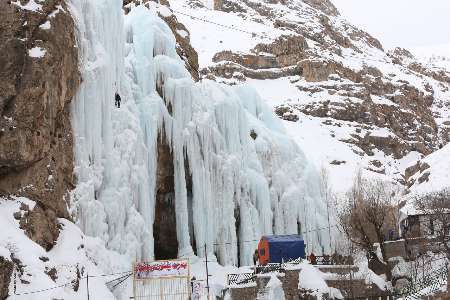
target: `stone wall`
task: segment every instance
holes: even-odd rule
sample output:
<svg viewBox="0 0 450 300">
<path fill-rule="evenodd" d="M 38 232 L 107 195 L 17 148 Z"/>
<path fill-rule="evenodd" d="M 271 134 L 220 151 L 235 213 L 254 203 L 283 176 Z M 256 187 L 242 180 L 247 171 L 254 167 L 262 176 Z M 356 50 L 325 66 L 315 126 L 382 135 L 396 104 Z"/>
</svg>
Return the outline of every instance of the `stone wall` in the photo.
<svg viewBox="0 0 450 300">
<path fill-rule="evenodd" d="M 254 286 L 247 287 L 241 288 L 236 287 L 234 288 L 230 288 L 230 295 L 231 299 L 242 300 L 255 300 L 257 296 L 257 289 L 256 285 Z"/>
<path fill-rule="evenodd" d="M 286 300 L 292 300 L 299 299 L 299 291 L 298 287 L 299 279 L 299 270 L 286 270 L 286 272 L 284 278 L 282 278 L 282 282 Z"/>
<path fill-rule="evenodd" d="M 318 298 L 310 294 L 310 291 L 302 291 L 298 289 L 299 271 L 301 270 L 285 270 L 285 272 L 277 275 L 278 279 L 281 281 L 285 296 L 285 300 L 292 300 L 309 299 L 314 300 Z M 239 287 L 237 286 L 229 288 L 230 292 L 231 299 L 236 300 L 252 300 L 257 299 L 258 291 L 264 291 L 271 277 L 269 274 L 261 274 L 256 277 L 256 281 L 255 286 L 249 286 Z"/>
<path fill-rule="evenodd" d="M 397 240 L 399 241 L 395 241 L 385 242 L 384 244 L 385 252 L 387 257 L 385 258 L 388 259 L 394 257 L 401 257 L 406 258 L 407 254 L 405 242 L 405 240 Z"/>
</svg>

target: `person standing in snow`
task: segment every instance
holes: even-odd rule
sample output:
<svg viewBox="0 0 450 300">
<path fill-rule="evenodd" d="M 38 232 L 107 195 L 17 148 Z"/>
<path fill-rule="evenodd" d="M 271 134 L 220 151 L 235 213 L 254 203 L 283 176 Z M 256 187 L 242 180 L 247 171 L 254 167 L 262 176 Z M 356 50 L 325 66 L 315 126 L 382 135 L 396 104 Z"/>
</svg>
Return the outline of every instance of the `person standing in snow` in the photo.
<svg viewBox="0 0 450 300">
<path fill-rule="evenodd" d="M 121 98 L 119 94 L 118 93 L 117 91 L 115 94 L 115 106 L 118 108 L 120 108 L 121 100 Z"/>
<path fill-rule="evenodd" d="M 259 255 L 258 250 L 255 250 L 255 251 L 253 255 L 253 261 L 255 266 L 256 266 L 259 259 Z"/>
</svg>

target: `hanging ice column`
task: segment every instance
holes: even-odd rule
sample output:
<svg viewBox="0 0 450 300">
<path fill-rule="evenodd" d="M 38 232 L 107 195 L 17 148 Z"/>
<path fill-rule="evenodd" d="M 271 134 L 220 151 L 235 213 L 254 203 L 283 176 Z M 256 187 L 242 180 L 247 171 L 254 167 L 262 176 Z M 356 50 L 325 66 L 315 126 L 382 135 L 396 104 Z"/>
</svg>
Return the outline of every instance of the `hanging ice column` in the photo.
<svg viewBox="0 0 450 300">
<path fill-rule="evenodd" d="M 77 37 L 80 60 L 80 70 L 83 81 L 75 98 L 72 102 L 72 122 L 75 146 L 75 164 L 76 188 L 73 192 L 71 210 L 79 225 L 86 234 L 102 238 L 109 248 L 128 254 L 132 258 L 149 257 L 153 256 L 152 231 L 152 205 L 153 197 L 152 180 L 149 176 L 149 154 L 143 142 L 143 135 L 139 119 L 139 112 L 133 96 L 131 82 L 125 75 L 125 41 L 122 5 L 122 0 L 70 0 L 68 3 L 79 33 Z M 116 91 L 120 93 L 123 100 L 121 110 L 114 107 L 114 95 Z"/>
<path fill-rule="evenodd" d="M 152 11 L 142 6 L 132 9 L 122 25 L 121 1 L 91 0 L 71 0 L 80 32 L 80 47 L 84 82 L 74 102 L 73 113 L 76 144 L 76 173 L 78 182 L 73 199 L 74 212 L 80 225 L 86 233 L 102 237 L 111 249 L 134 256 L 153 258 L 153 227 L 154 219 L 158 136 L 164 136 L 172 152 L 173 161 L 176 227 L 179 255 L 204 255 L 203 245 L 207 244 L 208 252 L 216 254 L 222 264 L 237 264 L 239 251 L 241 264 L 249 264 L 258 239 L 262 234 L 279 233 L 297 233 L 301 223 L 302 232 L 325 226 L 325 205 L 319 195 L 318 178 L 296 144 L 285 135 L 281 124 L 254 91 L 246 87 L 227 87 L 208 81 L 194 83 L 175 50 L 176 42 L 168 26 Z M 326 237 L 327 231 L 307 233 L 309 244 L 319 246 Z M 126 104 L 119 110 L 112 105 L 115 81 Z M 197 249 L 192 249 L 194 240 Z"/>
</svg>

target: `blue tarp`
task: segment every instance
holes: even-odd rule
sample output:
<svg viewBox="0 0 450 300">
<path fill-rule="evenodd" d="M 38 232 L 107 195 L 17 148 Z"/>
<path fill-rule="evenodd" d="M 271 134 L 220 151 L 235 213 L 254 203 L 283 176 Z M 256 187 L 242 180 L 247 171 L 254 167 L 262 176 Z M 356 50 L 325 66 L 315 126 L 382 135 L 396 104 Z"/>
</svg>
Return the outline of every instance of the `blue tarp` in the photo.
<svg viewBox="0 0 450 300">
<path fill-rule="evenodd" d="M 279 263 L 284 262 L 295 259 L 301 258 L 305 258 L 305 244 L 302 235 L 272 235 L 270 236 L 265 236 L 262 238 L 266 239 L 269 245 L 269 263 Z"/>
</svg>

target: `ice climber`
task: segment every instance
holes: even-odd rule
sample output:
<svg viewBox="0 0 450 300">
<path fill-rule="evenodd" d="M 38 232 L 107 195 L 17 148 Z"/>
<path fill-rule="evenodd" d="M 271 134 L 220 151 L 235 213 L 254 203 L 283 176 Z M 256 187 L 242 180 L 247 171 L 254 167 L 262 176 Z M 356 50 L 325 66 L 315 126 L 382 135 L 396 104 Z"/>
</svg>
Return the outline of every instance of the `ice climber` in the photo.
<svg viewBox="0 0 450 300">
<path fill-rule="evenodd" d="M 120 96 L 116 91 L 115 96 L 115 106 L 118 108 L 120 108 L 121 101 L 121 97 Z"/>
</svg>

